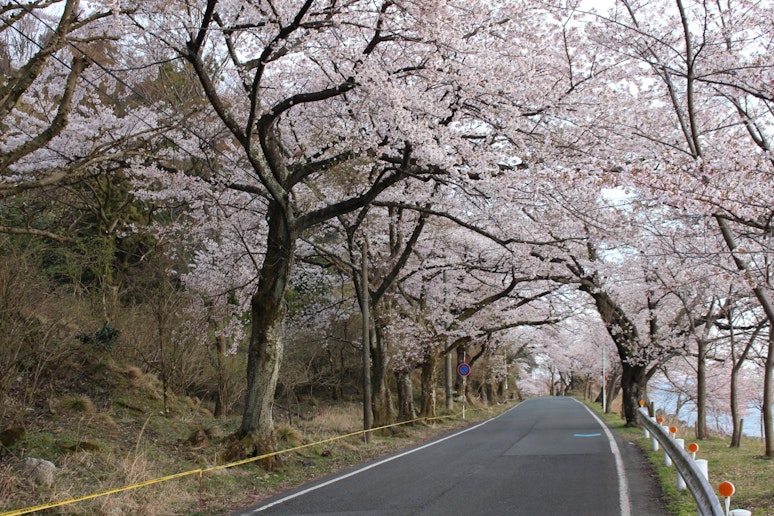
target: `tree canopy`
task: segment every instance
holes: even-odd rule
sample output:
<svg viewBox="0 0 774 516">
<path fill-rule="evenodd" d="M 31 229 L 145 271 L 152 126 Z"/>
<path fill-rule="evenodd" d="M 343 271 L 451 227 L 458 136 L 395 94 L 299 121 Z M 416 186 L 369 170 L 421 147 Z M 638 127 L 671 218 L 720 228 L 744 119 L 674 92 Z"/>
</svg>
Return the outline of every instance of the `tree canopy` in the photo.
<svg viewBox="0 0 774 516">
<path fill-rule="evenodd" d="M 347 324 L 360 316 L 366 339 L 351 342 L 352 354 L 366 346 L 373 411 L 379 423 L 414 413 L 411 374 L 419 371 L 422 414 L 433 414 L 440 368 L 461 359 L 479 365 L 490 394 L 518 368 L 529 392 L 538 371 L 550 371 L 550 393 L 595 374 L 596 356 L 616 357 L 612 390 L 621 389 L 626 422 L 636 424 L 636 408 L 654 382 L 690 391 L 699 415 L 698 436 L 706 436 L 707 377 L 725 378 L 732 407 L 755 397 L 737 383 L 760 372 L 767 455 L 773 455 L 774 308 L 771 278 L 774 163 L 771 156 L 774 72 L 772 10 L 768 2 L 747 0 L 721 2 L 617 0 L 595 10 L 575 2 L 338 1 L 134 0 L 113 1 L 29 0 L 0 7 L 0 228 L 3 256 L 33 256 L 52 279 L 96 292 L 100 323 L 109 330 L 129 307 L 153 306 L 165 383 L 174 334 L 192 345 L 246 355 L 240 444 L 249 455 L 276 449 L 272 408 L 278 391 L 294 383 L 283 379 L 283 356 L 311 334 L 327 335 L 321 353 L 351 338 Z M 11 354 L 2 361 L 6 379 L 19 364 Z M 448 374 L 444 391 L 450 404 L 455 388 Z"/>
</svg>

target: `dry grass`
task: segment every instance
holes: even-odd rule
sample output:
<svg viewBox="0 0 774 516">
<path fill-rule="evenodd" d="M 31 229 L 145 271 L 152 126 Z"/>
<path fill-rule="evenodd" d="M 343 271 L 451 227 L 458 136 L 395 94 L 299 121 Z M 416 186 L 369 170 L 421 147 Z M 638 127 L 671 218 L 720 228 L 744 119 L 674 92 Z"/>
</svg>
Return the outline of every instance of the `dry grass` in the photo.
<svg viewBox="0 0 774 516">
<path fill-rule="evenodd" d="M 127 366 L 124 372 L 127 378 L 133 381 L 139 380 L 143 376 L 143 372 L 139 367 L 133 366 Z"/>
<path fill-rule="evenodd" d="M 145 447 L 136 452 L 101 452 L 97 453 L 85 452 L 72 453 L 61 456 L 58 460 L 58 467 L 55 484 L 49 489 L 35 484 L 29 479 L 13 478 L 13 472 L 5 475 L 5 468 L 0 469 L 0 490 L 7 482 L 12 490 L 8 490 L 0 503 L 0 511 L 11 507 L 26 506 L 69 499 L 130 485 L 161 477 L 171 472 L 161 470 L 165 465 L 151 459 Z M 189 509 L 171 513 L 170 506 L 196 507 L 198 498 L 194 486 L 171 481 L 87 500 L 53 509 L 54 513 L 84 515 L 148 515 L 189 514 Z M 6 506 L 4 501 L 12 499 L 17 503 Z"/>
<path fill-rule="evenodd" d="M 163 392 L 162 383 L 156 375 L 152 373 L 142 373 L 140 370 L 140 375 L 136 377 L 136 373 L 133 369 L 132 372 L 129 376 L 130 380 L 130 385 L 134 388 L 150 398 L 150 399 L 158 401 L 163 399 Z"/>
<path fill-rule="evenodd" d="M 301 432 L 297 429 L 289 425 L 280 425 L 275 430 L 278 442 L 282 448 L 292 448 L 300 445 L 303 437 Z"/>
<path fill-rule="evenodd" d="M 122 483 L 128 485 L 150 480 L 159 476 L 158 472 L 154 470 L 154 465 L 148 459 L 145 453 L 141 452 L 121 457 L 117 462 L 117 472 L 122 478 Z"/>
<path fill-rule="evenodd" d="M 93 414 L 95 411 L 94 403 L 88 396 L 69 396 L 60 400 L 59 407 L 63 410 L 76 413 L 87 414 Z"/>
<path fill-rule="evenodd" d="M 17 485 L 17 480 L 18 474 L 13 471 L 10 465 L 4 464 L 0 464 L 0 500 L 7 499 L 12 495 Z"/>
<path fill-rule="evenodd" d="M 107 413 L 100 413 L 95 416 L 105 427 L 115 431 L 119 429 L 119 425 L 115 421 L 111 415 Z"/>
<path fill-rule="evenodd" d="M 331 433 L 344 434 L 354 432 L 362 428 L 362 408 L 355 404 L 347 404 L 343 405 L 335 405 L 317 413 L 313 419 L 302 426 L 311 431 L 318 429 L 327 433 Z"/>
</svg>

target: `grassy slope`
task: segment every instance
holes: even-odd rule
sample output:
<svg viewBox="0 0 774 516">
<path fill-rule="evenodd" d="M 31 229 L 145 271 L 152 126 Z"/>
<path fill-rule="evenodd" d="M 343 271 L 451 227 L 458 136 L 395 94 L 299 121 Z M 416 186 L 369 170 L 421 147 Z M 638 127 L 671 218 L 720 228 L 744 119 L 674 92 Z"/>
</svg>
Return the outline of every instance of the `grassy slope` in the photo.
<svg viewBox="0 0 774 516">
<path fill-rule="evenodd" d="M 96 362 L 78 374 L 81 393 L 61 394 L 35 406 L 6 411 L 9 421 L 22 421 L 27 434 L 0 457 L 0 512 L 78 497 L 135 483 L 216 465 L 222 440 L 237 428 L 239 418 L 215 419 L 193 399 L 172 397 L 168 400 L 168 415 L 164 415 L 159 380 L 136 369 Z M 506 408 L 502 406 L 490 409 L 470 410 L 466 423 L 456 417 L 426 425 L 403 426 L 374 435 L 371 443 L 366 444 L 361 436 L 304 448 L 285 455 L 283 470 L 267 474 L 254 463 L 205 473 L 202 477 L 201 492 L 198 474 L 51 509 L 54 514 L 134 514 L 147 516 L 178 514 L 222 514 L 257 502 L 281 490 L 441 435 L 473 421 L 489 417 Z M 362 410 L 357 402 L 329 407 L 313 406 L 297 408 L 307 416 L 278 422 L 278 433 L 282 448 L 289 448 L 357 431 L 361 428 Z M 55 482 L 50 486 L 41 485 L 28 475 L 18 473 L 18 462 L 25 457 L 34 457 L 52 461 L 58 468 Z M 206 439 L 194 442 L 189 438 L 197 432 Z"/>
</svg>

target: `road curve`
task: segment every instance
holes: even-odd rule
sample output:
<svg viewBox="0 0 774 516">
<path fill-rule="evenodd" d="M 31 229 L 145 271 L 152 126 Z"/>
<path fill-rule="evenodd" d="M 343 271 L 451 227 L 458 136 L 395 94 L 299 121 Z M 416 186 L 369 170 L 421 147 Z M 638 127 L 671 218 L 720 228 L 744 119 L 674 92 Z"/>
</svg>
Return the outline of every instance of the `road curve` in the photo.
<svg viewBox="0 0 774 516">
<path fill-rule="evenodd" d="M 641 456 L 631 449 L 633 445 L 619 443 L 597 417 L 582 404 L 571 398 L 547 397 L 527 400 L 498 417 L 418 447 L 283 494 L 254 507 L 240 511 L 233 515 L 425 515 L 476 514 L 605 516 L 609 515 L 636 516 L 665 514 L 659 504 L 653 484 L 640 463 Z"/>
</svg>

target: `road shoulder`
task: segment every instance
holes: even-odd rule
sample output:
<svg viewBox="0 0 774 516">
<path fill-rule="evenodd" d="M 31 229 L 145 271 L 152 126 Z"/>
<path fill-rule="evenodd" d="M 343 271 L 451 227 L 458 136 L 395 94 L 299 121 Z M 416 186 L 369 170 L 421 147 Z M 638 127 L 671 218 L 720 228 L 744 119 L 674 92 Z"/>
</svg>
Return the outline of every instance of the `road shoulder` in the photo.
<svg viewBox="0 0 774 516">
<path fill-rule="evenodd" d="M 648 460 L 645 452 L 640 446 L 633 442 L 622 438 L 620 434 L 611 429 L 618 444 L 625 468 L 629 490 L 631 510 L 631 515 L 666 516 L 671 516 L 663 499 L 663 493 L 660 482 L 652 465 Z"/>
</svg>

